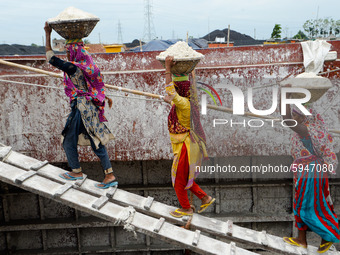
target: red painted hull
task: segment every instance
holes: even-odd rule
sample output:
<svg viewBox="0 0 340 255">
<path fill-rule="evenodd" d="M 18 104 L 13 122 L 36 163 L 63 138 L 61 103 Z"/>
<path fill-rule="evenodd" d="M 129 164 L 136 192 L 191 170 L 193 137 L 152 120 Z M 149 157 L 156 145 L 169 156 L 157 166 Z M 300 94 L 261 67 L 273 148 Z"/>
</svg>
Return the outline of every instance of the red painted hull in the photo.
<svg viewBox="0 0 340 255">
<path fill-rule="evenodd" d="M 19 82 L 20 83 L 0 82 L 2 92 L 0 96 L 1 108 L 0 125 L 1 123 L 0 142 L 13 147 L 17 151 L 24 152 L 39 159 L 54 162 L 65 162 L 66 158 L 60 144 L 60 134 L 69 111 L 68 100 L 64 94 L 62 80 L 0 64 L 0 79 Z M 114 102 L 113 109 L 106 109 L 106 115 L 109 120 L 108 125 L 117 138 L 107 146 L 111 160 L 149 160 L 172 159 L 172 153 L 167 130 L 167 117 L 169 106 L 154 100 L 147 100 L 143 97 L 108 90 Z M 214 86 L 227 80 L 235 84 L 245 91 L 248 87 L 264 85 L 270 81 L 277 81 L 289 74 L 297 74 L 303 72 L 303 56 L 300 44 L 274 45 L 224 48 L 200 50 L 206 56 L 196 67 L 197 80 Z M 216 118 L 231 119 L 233 115 L 208 110 L 208 115 L 201 119 L 207 133 L 209 154 L 213 157 L 260 155 L 289 155 L 289 138 L 292 132 L 281 127 L 257 129 L 224 127 L 218 130 L 211 128 L 212 119 Z M 105 83 L 157 94 L 164 94 L 164 85 L 165 79 L 163 67 L 155 58 L 160 52 L 143 52 L 139 53 L 103 54 L 92 54 L 104 75 Z M 8 56 L 1 59 L 46 70 L 58 72 L 46 62 L 44 56 Z M 98 161 L 90 148 L 82 147 L 79 152 L 82 161 Z M 338 125 L 339 114 L 337 109 L 325 117 L 329 127 L 335 129 Z M 264 90 L 257 95 L 256 104 L 266 106 L 271 90 Z M 225 106 L 232 107 L 231 94 L 222 92 L 220 95 Z M 334 98 L 337 88 L 323 96 L 324 102 L 329 103 Z M 326 68 L 340 68 L 340 61 L 334 61 L 325 63 Z M 340 53 L 340 41 L 332 41 L 332 50 Z M 338 82 L 337 72 L 328 75 L 334 83 Z M 21 82 L 51 86 L 46 88 L 21 84 Z M 334 100 L 333 105 L 339 105 Z"/>
</svg>

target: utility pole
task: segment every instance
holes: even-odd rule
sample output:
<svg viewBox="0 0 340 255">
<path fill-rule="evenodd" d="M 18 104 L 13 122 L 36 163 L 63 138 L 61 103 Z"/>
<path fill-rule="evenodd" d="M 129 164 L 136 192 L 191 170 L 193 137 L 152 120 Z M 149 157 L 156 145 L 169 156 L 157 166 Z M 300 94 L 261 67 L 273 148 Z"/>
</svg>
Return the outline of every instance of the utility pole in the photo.
<svg viewBox="0 0 340 255">
<path fill-rule="evenodd" d="M 228 25 L 228 29 L 227 42 L 227 47 L 229 47 L 230 33 L 230 24 Z"/>
<path fill-rule="evenodd" d="M 285 29 L 285 33 L 287 40 L 289 36 L 289 27 L 286 26 Z"/>
<path fill-rule="evenodd" d="M 210 41 L 210 18 L 208 18 L 208 41 Z"/>
<path fill-rule="evenodd" d="M 156 35 L 154 26 L 153 21 L 152 5 L 151 1 L 153 0 L 145 0 L 145 12 L 144 29 L 144 33 L 143 37 L 144 41 L 150 41 L 156 38 Z"/>
<path fill-rule="evenodd" d="M 117 39 L 118 44 L 123 44 L 122 30 L 120 20 L 118 22 L 118 41 Z"/>
</svg>

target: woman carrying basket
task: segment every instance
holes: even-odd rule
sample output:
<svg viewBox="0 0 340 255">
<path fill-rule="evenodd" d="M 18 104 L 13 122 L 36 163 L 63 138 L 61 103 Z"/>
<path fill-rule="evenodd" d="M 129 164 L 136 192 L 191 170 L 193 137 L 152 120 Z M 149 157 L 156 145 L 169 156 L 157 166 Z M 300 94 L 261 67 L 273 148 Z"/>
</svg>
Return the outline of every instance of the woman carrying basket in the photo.
<svg viewBox="0 0 340 255">
<path fill-rule="evenodd" d="M 294 173 L 295 192 L 294 205 L 294 214 L 298 231 L 298 237 L 284 237 L 284 241 L 292 245 L 307 248 L 306 231 L 313 231 L 322 238 L 321 243 L 318 249 L 318 253 L 324 253 L 331 247 L 333 243 L 339 242 L 339 232 L 338 219 L 334 211 L 334 207 L 330 196 L 328 174 L 335 174 L 338 162 L 336 155 L 333 148 L 333 141 L 332 136 L 328 133 L 321 115 L 316 113 L 311 107 L 306 107 L 312 115 L 305 115 L 295 106 L 292 110 L 287 103 L 286 110 L 287 115 L 283 116 L 288 126 L 294 126 L 294 121 L 287 121 L 292 118 L 297 122 L 296 126 L 290 128 L 295 132 L 292 138 L 292 144 L 291 151 L 294 161 L 291 168 Z"/>
<path fill-rule="evenodd" d="M 198 213 L 202 212 L 216 200 L 208 195 L 196 184 L 194 180 L 197 174 L 195 166 L 200 165 L 203 158 L 207 157 L 205 145 L 205 135 L 199 119 L 198 103 L 191 92 L 190 83 L 187 76 L 182 76 L 178 78 L 173 77 L 174 81 L 172 81 L 171 72 L 171 68 L 175 63 L 172 56 L 167 56 L 165 60 L 166 73 L 166 88 L 167 96 L 163 99 L 172 105 L 168 118 L 168 128 L 173 149 L 174 157 L 171 174 L 172 178 L 172 183 L 176 193 L 177 197 L 182 208 L 177 209 L 169 213 L 175 217 L 190 216 L 194 214 L 189 201 L 187 191 L 188 189 L 196 195 L 201 201 L 201 205 Z M 192 114 L 191 119 L 189 114 Z"/>
<path fill-rule="evenodd" d="M 72 172 L 60 175 L 63 179 L 70 180 L 84 179 L 79 161 L 79 157 L 77 149 L 77 145 L 90 145 L 95 153 L 100 159 L 102 167 L 104 171 L 105 177 L 102 183 L 95 186 L 103 189 L 118 185 L 116 181 L 105 145 L 114 137 L 104 122 L 107 121 L 104 115 L 105 99 L 105 88 L 99 68 L 85 49 L 82 40 L 66 40 L 66 47 L 68 62 L 64 61 L 54 55 L 51 46 L 50 37 L 52 29 L 46 21 L 44 29 L 46 36 L 46 57 L 49 63 L 61 70 L 64 71 L 64 87 L 65 93 L 70 99 L 71 112 L 68 117 L 64 130 L 62 131 L 63 141 L 62 143 L 67 157 L 68 163 L 72 170 Z"/>
</svg>

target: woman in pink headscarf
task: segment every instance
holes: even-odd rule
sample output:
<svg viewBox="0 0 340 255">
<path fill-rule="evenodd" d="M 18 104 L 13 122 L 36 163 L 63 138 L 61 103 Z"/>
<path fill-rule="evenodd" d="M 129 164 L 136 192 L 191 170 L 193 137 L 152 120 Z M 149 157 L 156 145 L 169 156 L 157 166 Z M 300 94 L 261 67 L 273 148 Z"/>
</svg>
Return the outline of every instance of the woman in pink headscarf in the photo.
<svg viewBox="0 0 340 255">
<path fill-rule="evenodd" d="M 107 151 L 105 145 L 114 137 L 111 132 L 104 123 L 107 121 L 104 115 L 105 99 L 105 86 L 99 69 L 89 54 L 85 49 L 81 39 L 71 40 L 66 41 L 66 47 L 68 62 L 62 60 L 54 55 L 51 46 L 50 37 L 52 29 L 46 21 L 44 29 L 46 36 L 46 57 L 49 63 L 61 70 L 64 71 L 64 88 L 66 96 L 70 99 L 71 112 L 68 118 L 64 130 L 62 131 L 63 139 L 63 147 L 65 151 L 69 165 L 73 171 L 59 176 L 67 180 L 75 180 L 83 178 L 82 169 L 80 166 L 77 145 L 90 145 L 95 153 L 100 159 L 105 176 L 103 182 L 96 186 L 101 189 L 119 185 L 114 175 Z"/>
</svg>

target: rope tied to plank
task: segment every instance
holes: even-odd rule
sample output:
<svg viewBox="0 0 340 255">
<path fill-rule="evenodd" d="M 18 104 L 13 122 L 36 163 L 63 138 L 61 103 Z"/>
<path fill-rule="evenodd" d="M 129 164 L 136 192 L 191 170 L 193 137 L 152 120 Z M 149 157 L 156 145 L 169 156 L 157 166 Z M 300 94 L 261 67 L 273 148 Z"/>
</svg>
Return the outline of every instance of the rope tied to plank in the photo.
<svg viewBox="0 0 340 255">
<path fill-rule="evenodd" d="M 131 232 L 133 232 L 135 238 L 137 239 L 137 234 L 135 230 L 135 227 L 131 224 L 133 220 L 136 211 L 132 206 L 128 206 L 130 207 L 127 207 L 123 210 L 122 210 L 118 216 L 116 222 L 115 220 L 115 224 L 119 225 L 123 225 L 123 228 L 128 231 Z"/>
<path fill-rule="evenodd" d="M 194 213 L 195 213 L 196 209 L 194 205 L 193 204 L 193 192 L 190 191 L 190 207 L 192 208 Z M 188 230 L 190 229 L 190 225 L 193 217 L 193 215 L 191 215 L 188 220 L 185 226 L 183 227 Z"/>
</svg>

